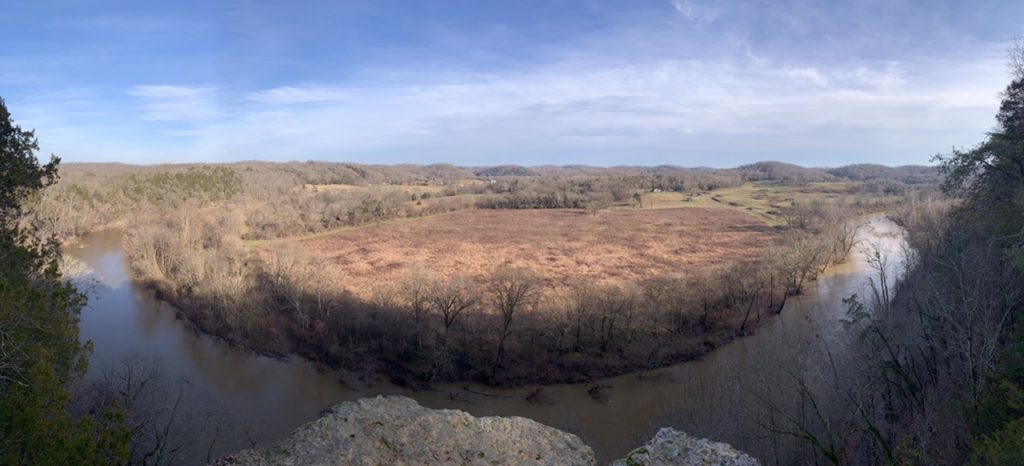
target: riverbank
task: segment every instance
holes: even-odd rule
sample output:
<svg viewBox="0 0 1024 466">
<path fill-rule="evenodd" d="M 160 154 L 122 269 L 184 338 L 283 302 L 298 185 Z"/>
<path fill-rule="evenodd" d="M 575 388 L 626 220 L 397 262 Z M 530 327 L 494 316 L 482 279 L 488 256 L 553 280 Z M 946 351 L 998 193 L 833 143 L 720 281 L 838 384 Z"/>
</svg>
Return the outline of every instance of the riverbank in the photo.
<svg viewBox="0 0 1024 466">
<path fill-rule="evenodd" d="M 332 369 L 382 377 L 393 384 L 418 390 L 430 389 L 432 384 L 440 382 L 455 383 L 462 381 L 479 383 L 492 387 L 517 387 L 534 384 L 546 385 L 591 383 L 604 378 L 642 372 L 698 359 L 736 339 L 756 333 L 757 324 L 748 325 L 742 332 L 737 331 L 738 321 L 697 335 L 675 338 L 670 344 L 661 346 L 659 359 L 654 364 L 639 360 L 623 351 L 600 355 L 600 361 L 593 357 L 589 358 L 589 364 L 577 360 L 571 371 L 559 364 L 549 367 L 536 361 L 526 362 L 511 361 L 506 371 L 499 379 L 483 371 L 476 371 L 477 377 L 441 379 L 430 373 L 430 369 L 397 359 L 371 359 L 369 364 L 351 357 L 332 357 L 319 348 L 290 339 L 280 338 L 281 333 L 290 334 L 293 321 L 277 315 L 274 321 L 267 322 L 269 328 L 276 329 L 274 338 L 254 338 L 248 335 L 241 335 L 208 319 L 207 305 L 189 298 L 167 281 L 143 278 L 135 274 L 132 279 L 142 287 L 153 291 L 156 298 L 169 303 L 184 326 L 197 334 L 211 336 L 227 344 L 262 356 L 283 359 L 293 355 Z M 368 314 L 388 312 L 365 302 L 357 302 Z M 593 396 L 600 398 L 602 394 L 595 392 Z"/>
<path fill-rule="evenodd" d="M 754 333 L 763 316 L 779 312 L 787 301 L 832 264 L 846 259 L 856 228 L 844 229 L 845 247 L 826 233 L 791 235 L 781 245 L 768 245 L 764 259 L 693 271 L 686 275 L 653 276 L 638 283 L 602 284 L 583 281 L 573 286 L 550 289 L 533 271 L 506 267 L 470 283 L 414 270 L 390 282 L 391 295 L 369 299 L 357 296 L 325 279 L 322 269 L 295 269 L 302 262 L 294 257 L 257 254 L 225 240 L 209 248 L 210 239 L 197 243 L 188 238 L 216 238 L 223 232 L 217 226 L 198 220 L 184 224 L 180 247 L 153 246 L 151 234 L 133 232 L 129 244 L 133 278 L 176 306 L 178 315 L 193 329 L 260 354 L 279 358 L 292 353 L 335 369 L 381 374 L 395 384 L 423 389 L 432 383 L 465 380 L 496 386 L 591 382 L 601 378 L 644 371 L 697 359 L 739 337 Z M 493 307 L 509 298 L 501 293 L 520 289 L 515 308 Z M 168 256 L 165 250 L 192 252 Z"/>
</svg>

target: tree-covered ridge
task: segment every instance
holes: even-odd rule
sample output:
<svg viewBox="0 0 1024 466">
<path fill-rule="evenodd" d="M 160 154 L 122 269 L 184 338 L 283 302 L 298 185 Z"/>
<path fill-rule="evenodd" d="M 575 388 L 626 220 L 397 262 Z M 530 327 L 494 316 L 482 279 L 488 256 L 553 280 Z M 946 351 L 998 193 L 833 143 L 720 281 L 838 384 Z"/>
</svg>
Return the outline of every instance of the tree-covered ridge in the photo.
<svg viewBox="0 0 1024 466">
<path fill-rule="evenodd" d="M 242 191 L 242 179 L 233 169 L 220 166 L 193 166 L 182 172 L 170 172 L 134 175 L 130 176 L 124 188 L 126 193 L 133 202 L 164 203 L 189 200 L 212 201 L 227 200 Z"/>
</svg>

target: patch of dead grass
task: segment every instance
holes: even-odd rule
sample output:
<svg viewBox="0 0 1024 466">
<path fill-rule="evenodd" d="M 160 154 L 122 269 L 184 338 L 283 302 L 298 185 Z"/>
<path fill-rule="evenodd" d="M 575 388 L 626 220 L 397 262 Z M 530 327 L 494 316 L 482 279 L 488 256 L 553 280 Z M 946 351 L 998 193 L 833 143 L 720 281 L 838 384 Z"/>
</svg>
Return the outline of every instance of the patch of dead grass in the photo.
<svg viewBox="0 0 1024 466">
<path fill-rule="evenodd" d="M 385 223 L 296 241 L 335 282 L 359 296 L 367 298 L 378 284 L 398 281 L 412 265 L 420 264 L 444 276 L 460 274 L 481 282 L 497 267 L 503 265 L 532 268 L 552 288 L 566 287 L 583 277 L 603 283 L 633 281 L 660 275 L 691 272 L 695 268 L 714 266 L 738 259 L 755 257 L 776 239 L 774 230 L 753 216 L 731 209 L 693 207 L 685 209 L 606 210 L 594 216 L 573 210 L 466 210 L 409 221 Z"/>
</svg>

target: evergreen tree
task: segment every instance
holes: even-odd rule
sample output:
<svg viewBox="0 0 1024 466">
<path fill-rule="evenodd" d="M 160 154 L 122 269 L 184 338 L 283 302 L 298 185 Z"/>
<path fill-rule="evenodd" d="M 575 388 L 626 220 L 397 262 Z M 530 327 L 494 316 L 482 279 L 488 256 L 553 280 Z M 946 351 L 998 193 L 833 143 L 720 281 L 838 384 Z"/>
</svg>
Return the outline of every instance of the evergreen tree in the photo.
<svg viewBox="0 0 1024 466">
<path fill-rule="evenodd" d="M 34 132 L 23 130 L 13 122 L 4 100 L 0 98 L 0 411 L 0 464 L 121 464 L 127 461 L 129 432 L 124 428 L 123 415 L 117 408 L 75 418 L 68 410 L 71 384 L 85 373 L 91 347 L 80 343 L 78 337 L 79 314 L 86 301 L 86 296 L 61 277 L 58 266 L 61 248 L 55 239 L 39 239 L 31 228 L 20 224 L 20 218 L 26 205 L 45 188 L 56 181 L 59 159 L 53 156 L 48 164 L 40 165 L 35 155 L 38 145 Z"/>
</svg>

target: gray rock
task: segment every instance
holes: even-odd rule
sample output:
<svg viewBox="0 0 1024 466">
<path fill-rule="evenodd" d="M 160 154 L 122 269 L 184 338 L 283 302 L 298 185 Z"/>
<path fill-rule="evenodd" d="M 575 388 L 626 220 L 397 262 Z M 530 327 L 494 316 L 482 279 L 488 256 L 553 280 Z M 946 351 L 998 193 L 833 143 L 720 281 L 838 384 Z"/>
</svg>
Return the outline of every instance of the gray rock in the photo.
<svg viewBox="0 0 1024 466">
<path fill-rule="evenodd" d="M 669 428 L 662 428 L 647 444 L 634 450 L 623 459 L 616 460 L 611 466 L 640 466 L 644 465 L 655 466 L 688 466 L 692 465 L 707 466 L 760 466 L 759 462 L 754 458 L 733 448 L 729 444 L 713 442 L 706 439 L 699 439 L 682 432 Z"/>
<path fill-rule="evenodd" d="M 459 410 L 433 410 L 422 407 L 412 399 L 398 396 L 378 397 L 337 404 L 319 418 L 301 427 L 275 448 L 246 450 L 217 460 L 214 465 L 393 465 L 412 464 L 423 465 L 446 464 L 473 465 L 518 464 L 553 465 L 594 465 L 594 452 L 577 437 L 528 419 L 517 417 L 488 417 L 476 418 Z"/>
</svg>

